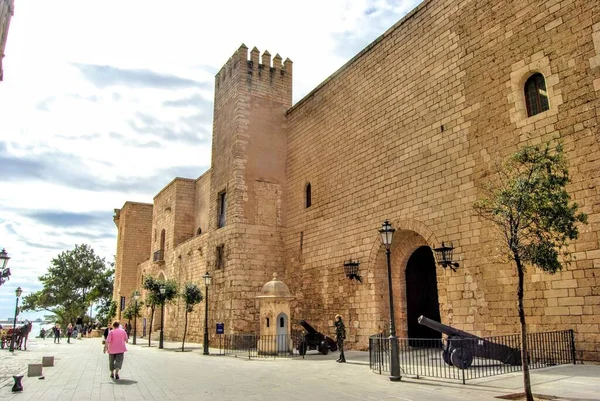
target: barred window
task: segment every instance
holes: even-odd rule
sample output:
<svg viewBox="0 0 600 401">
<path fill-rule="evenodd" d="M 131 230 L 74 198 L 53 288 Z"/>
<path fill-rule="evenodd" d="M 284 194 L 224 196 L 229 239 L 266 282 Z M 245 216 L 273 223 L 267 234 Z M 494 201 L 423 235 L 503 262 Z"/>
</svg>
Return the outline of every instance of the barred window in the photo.
<svg viewBox="0 0 600 401">
<path fill-rule="evenodd" d="M 545 80 L 542 74 L 537 73 L 529 77 L 524 86 L 526 104 L 528 117 L 530 117 L 543 112 L 549 110 L 548 93 L 547 95 Z"/>
</svg>

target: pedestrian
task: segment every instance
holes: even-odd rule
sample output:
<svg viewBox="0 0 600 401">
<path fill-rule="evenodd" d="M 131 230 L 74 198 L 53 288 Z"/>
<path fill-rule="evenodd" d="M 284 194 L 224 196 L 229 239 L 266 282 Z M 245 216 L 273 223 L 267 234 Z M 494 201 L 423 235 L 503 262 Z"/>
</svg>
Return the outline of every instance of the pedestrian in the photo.
<svg viewBox="0 0 600 401">
<path fill-rule="evenodd" d="M 54 343 L 60 343 L 61 330 L 59 322 L 58 324 L 57 322 L 53 328 L 54 336 Z"/>
<path fill-rule="evenodd" d="M 70 343 L 70 340 L 73 334 L 73 325 L 70 323 L 69 323 L 66 330 L 67 338 L 67 343 Z"/>
<path fill-rule="evenodd" d="M 120 326 L 119 321 L 115 321 L 112 326 L 114 328 L 108 333 L 104 350 L 105 354 L 108 350 L 109 358 L 109 368 L 111 372 L 110 377 L 119 380 L 119 372 L 122 367 L 124 359 L 124 354 L 127 350 L 126 343 L 128 340 L 127 333 Z"/>
<path fill-rule="evenodd" d="M 40 331 L 40 338 L 45 339 L 46 333 L 46 331 L 43 327 Z"/>
<path fill-rule="evenodd" d="M 129 338 L 131 330 L 131 326 L 130 322 L 127 322 L 125 326 L 125 330 Z"/>
<path fill-rule="evenodd" d="M 335 361 L 339 363 L 344 363 L 346 362 L 343 348 L 344 344 L 344 340 L 346 336 L 345 327 L 341 315 L 337 314 L 335 317 L 335 330 L 336 336 L 337 346 L 339 350 L 339 358 Z"/>
</svg>

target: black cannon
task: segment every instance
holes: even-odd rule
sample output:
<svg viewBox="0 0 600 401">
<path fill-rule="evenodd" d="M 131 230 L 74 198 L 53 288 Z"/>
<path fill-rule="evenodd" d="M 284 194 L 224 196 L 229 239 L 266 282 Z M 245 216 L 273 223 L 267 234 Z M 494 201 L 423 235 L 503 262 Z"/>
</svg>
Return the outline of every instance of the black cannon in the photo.
<svg viewBox="0 0 600 401">
<path fill-rule="evenodd" d="M 304 320 L 300 320 L 300 324 L 306 331 L 301 342 L 298 344 L 297 349 L 301 355 L 305 355 L 307 350 L 317 350 L 324 355 L 328 354 L 329 350 L 334 351 L 338 350 L 336 341 L 321 333 L 316 330 Z"/>
<path fill-rule="evenodd" d="M 521 365 L 521 353 L 520 349 L 514 348 L 501 344 L 496 343 L 479 337 L 432 320 L 424 316 L 418 317 L 418 323 L 425 326 L 447 335 L 447 340 L 442 355 L 444 362 L 451 366 L 453 365 L 461 369 L 465 369 L 471 366 L 474 357 L 478 357 L 496 360 L 514 366 Z"/>
</svg>

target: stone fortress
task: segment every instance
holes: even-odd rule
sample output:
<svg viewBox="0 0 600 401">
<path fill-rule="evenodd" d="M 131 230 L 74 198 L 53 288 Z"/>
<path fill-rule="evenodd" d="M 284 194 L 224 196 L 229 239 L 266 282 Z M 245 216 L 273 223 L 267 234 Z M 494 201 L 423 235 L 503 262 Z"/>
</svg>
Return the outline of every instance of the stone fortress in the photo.
<svg viewBox="0 0 600 401">
<path fill-rule="evenodd" d="M 600 2 L 585 0 L 426 0 L 293 106 L 292 101 L 292 61 L 241 46 L 216 75 L 211 169 L 196 179 L 176 178 L 154 197 L 153 204 L 126 202 L 113 216 L 118 232 L 114 298 L 121 307 L 139 289 L 144 275 L 198 283 L 204 290 L 202 274 L 211 273 L 208 328 L 212 339 L 216 322 L 224 322 L 226 333 L 259 332 L 258 294 L 276 272 L 292 295 L 289 322 L 295 330 L 301 318 L 323 333 L 332 336 L 335 313 L 345 316 L 348 346 L 366 350 L 369 336 L 389 328 L 386 258 L 378 230 L 387 218 L 396 230 L 391 251 L 396 324 L 399 337 L 431 336 L 415 320 L 420 314 L 481 336 L 518 332 L 515 267 L 492 258 L 497 244 L 492 227 L 474 215 L 472 208 L 492 167 L 524 145 L 559 137 L 565 143 L 572 180 L 569 191 L 590 219 L 572 246 L 576 261 L 553 276 L 529 267 L 526 276 L 525 306 L 530 331 L 574 329 L 578 359 L 600 360 Z M 184 308 L 179 300 L 165 308 L 165 338 L 178 339 L 182 336 Z M 451 241 L 460 264 L 456 271 L 436 265 L 431 248 Z M 199 304 L 190 316 L 189 340 L 201 342 L 204 325 L 204 304 Z M 346 278 L 343 264 L 350 260 L 357 261 L 362 282 Z M 138 333 L 149 318 L 138 319 Z M 153 331 L 160 326 L 157 312 Z"/>
</svg>

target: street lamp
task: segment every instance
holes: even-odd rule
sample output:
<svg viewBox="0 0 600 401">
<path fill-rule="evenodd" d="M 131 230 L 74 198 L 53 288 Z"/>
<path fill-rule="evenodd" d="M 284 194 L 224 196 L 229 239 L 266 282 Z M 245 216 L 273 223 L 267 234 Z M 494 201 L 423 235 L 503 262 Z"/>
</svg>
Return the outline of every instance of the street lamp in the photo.
<svg viewBox="0 0 600 401">
<path fill-rule="evenodd" d="M 166 290 L 163 284 L 160 288 L 161 300 L 161 324 L 159 342 L 159 349 L 163 349 L 163 340 L 164 336 L 163 332 L 164 324 L 164 307 L 165 301 L 164 297 Z"/>
<path fill-rule="evenodd" d="M 133 338 L 133 345 L 136 345 L 137 325 L 138 304 L 138 300 L 140 296 L 139 292 L 136 290 L 134 293 L 135 308 L 134 311 L 134 319 Z"/>
<path fill-rule="evenodd" d="M 206 272 L 203 276 L 204 281 L 205 285 L 205 311 L 204 330 L 203 351 L 203 355 L 209 355 L 209 348 L 208 325 L 208 288 L 211 283 L 212 278 L 209 272 Z"/>
<path fill-rule="evenodd" d="M 9 278 L 11 274 L 10 269 L 6 267 L 10 258 L 7 253 L 4 247 L 0 253 L 0 285 L 4 284 Z"/>
<path fill-rule="evenodd" d="M 14 352 L 14 345 L 16 328 L 18 312 L 18 307 L 19 297 L 21 296 L 22 292 L 22 291 L 21 287 L 18 287 L 15 292 L 16 296 L 16 300 L 15 315 L 14 319 L 12 335 L 11 338 L 11 342 L 9 350 L 10 352 Z"/>
<path fill-rule="evenodd" d="M 388 220 L 385 220 L 380 231 L 382 242 L 386 249 L 387 265 L 389 302 L 390 316 L 390 334 L 389 339 L 391 351 L 390 374 L 389 380 L 393 381 L 397 381 L 401 380 L 399 363 L 398 342 L 396 335 L 394 312 L 391 269 L 391 262 L 390 257 L 391 253 L 390 248 L 392 243 L 393 235 L 395 231 Z"/>
</svg>

